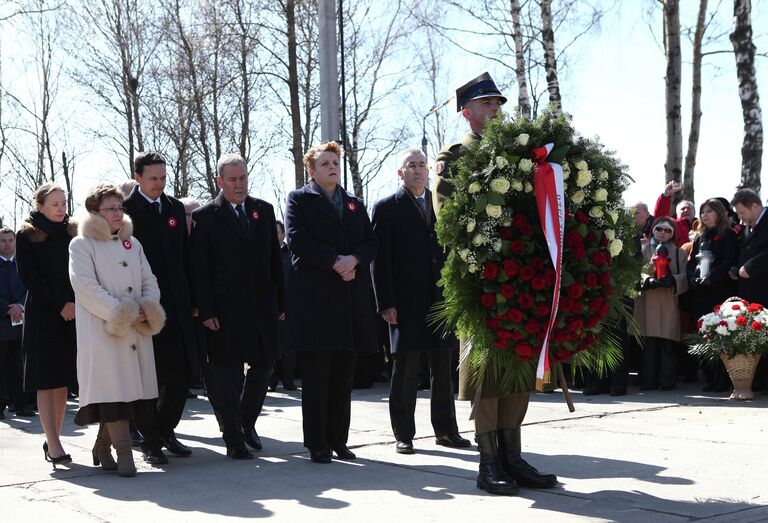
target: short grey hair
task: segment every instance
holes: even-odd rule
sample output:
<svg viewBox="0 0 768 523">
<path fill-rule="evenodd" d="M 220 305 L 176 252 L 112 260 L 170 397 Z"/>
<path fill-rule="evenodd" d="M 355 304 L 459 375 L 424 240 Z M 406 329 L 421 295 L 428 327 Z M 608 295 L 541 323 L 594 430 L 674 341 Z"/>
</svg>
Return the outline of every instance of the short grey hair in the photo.
<svg viewBox="0 0 768 523">
<path fill-rule="evenodd" d="M 635 211 L 644 212 L 649 212 L 648 205 L 642 202 L 638 202 L 632 206 Z"/>
<path fill-rule="evenodd" d="M 221 178 L 223 170 L 226 166 L 233 165 L 241 165 L 247 173 L 247 164 L 244 158 L 236 153 L 227 153 L 229 154 L 224 154 L 218 159 L 217 164 L 217 175 Z"/>
<path fill-rule="evenodd" d="M 399 169 L 405 168 L 405 164 L 408 157 L 412 155 L 417 153 L 424 156 L 426 162 L 426 156 L 422 149 L 418 147 L 409 147 L 399 153 L 398 160 Z"/>
<path fill-rule="evenodd" d="M 193 209 L 195 209 L 201 206 L 201 203 L 197 200 L 191 197 L 184 197 L 179 200 L 184 206 L 187 211 L 190 207 Z"/>
</svg>

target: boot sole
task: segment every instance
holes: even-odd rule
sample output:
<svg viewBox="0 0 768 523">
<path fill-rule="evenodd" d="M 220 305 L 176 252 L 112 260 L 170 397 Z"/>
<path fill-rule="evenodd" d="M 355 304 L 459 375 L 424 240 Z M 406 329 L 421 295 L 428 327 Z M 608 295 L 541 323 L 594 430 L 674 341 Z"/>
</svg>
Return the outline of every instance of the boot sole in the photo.
<svg viewBox="0 0 768 523">
<path fill-rule="evenodd" d="M 518 494 L 519 490 L 518 488 L 508 488 L 496 489 L 487 485 L 483 484 L 477 480 L 476 485 L 478 489 L 483 490 L 491 494 L 498 495 L 514 496 Z"/>
</svg>

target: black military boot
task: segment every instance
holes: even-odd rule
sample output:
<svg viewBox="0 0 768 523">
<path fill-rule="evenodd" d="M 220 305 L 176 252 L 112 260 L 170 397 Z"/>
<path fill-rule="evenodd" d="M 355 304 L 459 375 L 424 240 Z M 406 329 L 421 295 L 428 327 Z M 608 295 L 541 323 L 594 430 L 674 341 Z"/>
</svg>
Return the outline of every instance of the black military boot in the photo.
<svg viewBox="0 0 768 523">
<path fill-rule="evenodd" d="M 557 477 L 552 474 L 542 474 L 535 468 L 526 462 L 521 456 L 521 428 L 514 429 L 499 429 L 497 432 L 500 464 L 504 472 L 521 486 L 531 488 L 553 488 L 558 482 Z"/>
<path fill-rule="evenodd" d="M 492 494 L 503 495 L 515 495 L 519 491 L 516 482 L 508 477 L 500 467 L 497 451 L 496 436 L 495 432 L 488 432 L 481 434 L 477 434 L 476 438 L 480 452 L 480 460 L 479 471 L 477 477 L 477 487 L 486 491 Z"/>
</svg>

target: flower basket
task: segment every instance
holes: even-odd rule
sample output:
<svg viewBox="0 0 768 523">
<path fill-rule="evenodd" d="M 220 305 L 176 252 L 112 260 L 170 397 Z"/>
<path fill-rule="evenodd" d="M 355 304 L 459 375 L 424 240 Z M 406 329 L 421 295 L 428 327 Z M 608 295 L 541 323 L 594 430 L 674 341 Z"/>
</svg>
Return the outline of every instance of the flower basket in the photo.
<svg viewBox="0 0 768 523">
<path fill-rule="evenodd" d="M 750 400 L 755 398 L 755 394 L 752 391 L 752 384 L 756 369 L 761 356 L 760 354 L 749 354 L 751 355 L 737 354 L 732 357 L 722 353 L 720 356 L 732 381 L 734 386 L 734 390 L 729 399 L 736 400 Z"/>
</svg>

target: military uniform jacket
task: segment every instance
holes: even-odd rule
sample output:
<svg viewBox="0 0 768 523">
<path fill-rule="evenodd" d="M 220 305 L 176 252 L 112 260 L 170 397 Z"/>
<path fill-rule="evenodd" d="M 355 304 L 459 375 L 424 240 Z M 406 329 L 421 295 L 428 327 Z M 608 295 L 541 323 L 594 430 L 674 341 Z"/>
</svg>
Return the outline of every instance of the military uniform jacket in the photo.
<svg viewBox="0 0 768 523">
<path fill-rule="evenodd" d="M 379 241 L 379 249 L 372 266 L 375 293 L 379 312 L 394 306 L 397 310 L 397 324 L 389 326 L 392 353 L 425 350 L 448 349 L 456 345 L 455 337 L 451 336 L 444 340 L 438 327 L 429 324 L 428 316 L 434 304 L 442 299 L 442 294 L 437 284 L 446 257 L 437 240 L 435 229 L 435 214 L 429 204 L 427 220 L 413 198 L 402 186 L 396 193 L 379 201 L 374 207 L 372 215 L 373 228 Z"/>
<path fill-rule="evenodd" d="M 248 196 L 243 205 L 249 224 L 246 232 L 241 226 L 231 205 L 220 192 L 216 198 L 193 212 L 193 227 L 190 239 L 191 253 L 191 268 L 194 300 L 199 312 L 199 320 L 203 321 L 215 317 L 220 321 L 220 331 L 206 330 L 207 360 L 215 364 L 261 363 L 274 360 L 279 354 L 278 316 L 284 310 L 282 264 L 273 208 L 268 202 Z"/>
<path fill-rule="evenodd" d="M 470 131 L 462 138 L 460 142 L 445 146 L 438 154 L 435 161 L 435 179 L 433 180 L 434 194 L 433 203 L 436 213 L 439 213 L 442 203 L 450 196 L 454 189 L 454 185 L 449 180 L 456 176 L 456 162 L 476 140 L 480 140 L 481 136 L 474 132 Z"/>
<path fill-rule="evenodd" d="M 166 332 L 162 332 L 153 339 L 158 376 L 161 383 L 183 379 L 188 374 L 181 362 L 186 361 L 189 370 L 194 371 L 199 365 L 189 286 L 188 239 L 184 206 L 180 201 L 163 193 L 161 197 L 161 214 L 157 212 L 137 188 L 124 202 L 124 206 L 133 223 L 133 234 L 141 243 L 148 261 L 157 280 L 161 293 L 161 304 L 167 315 Z M 168 330 L 169 325 L 176 325 L 176 329 Z"/>
</svg>

